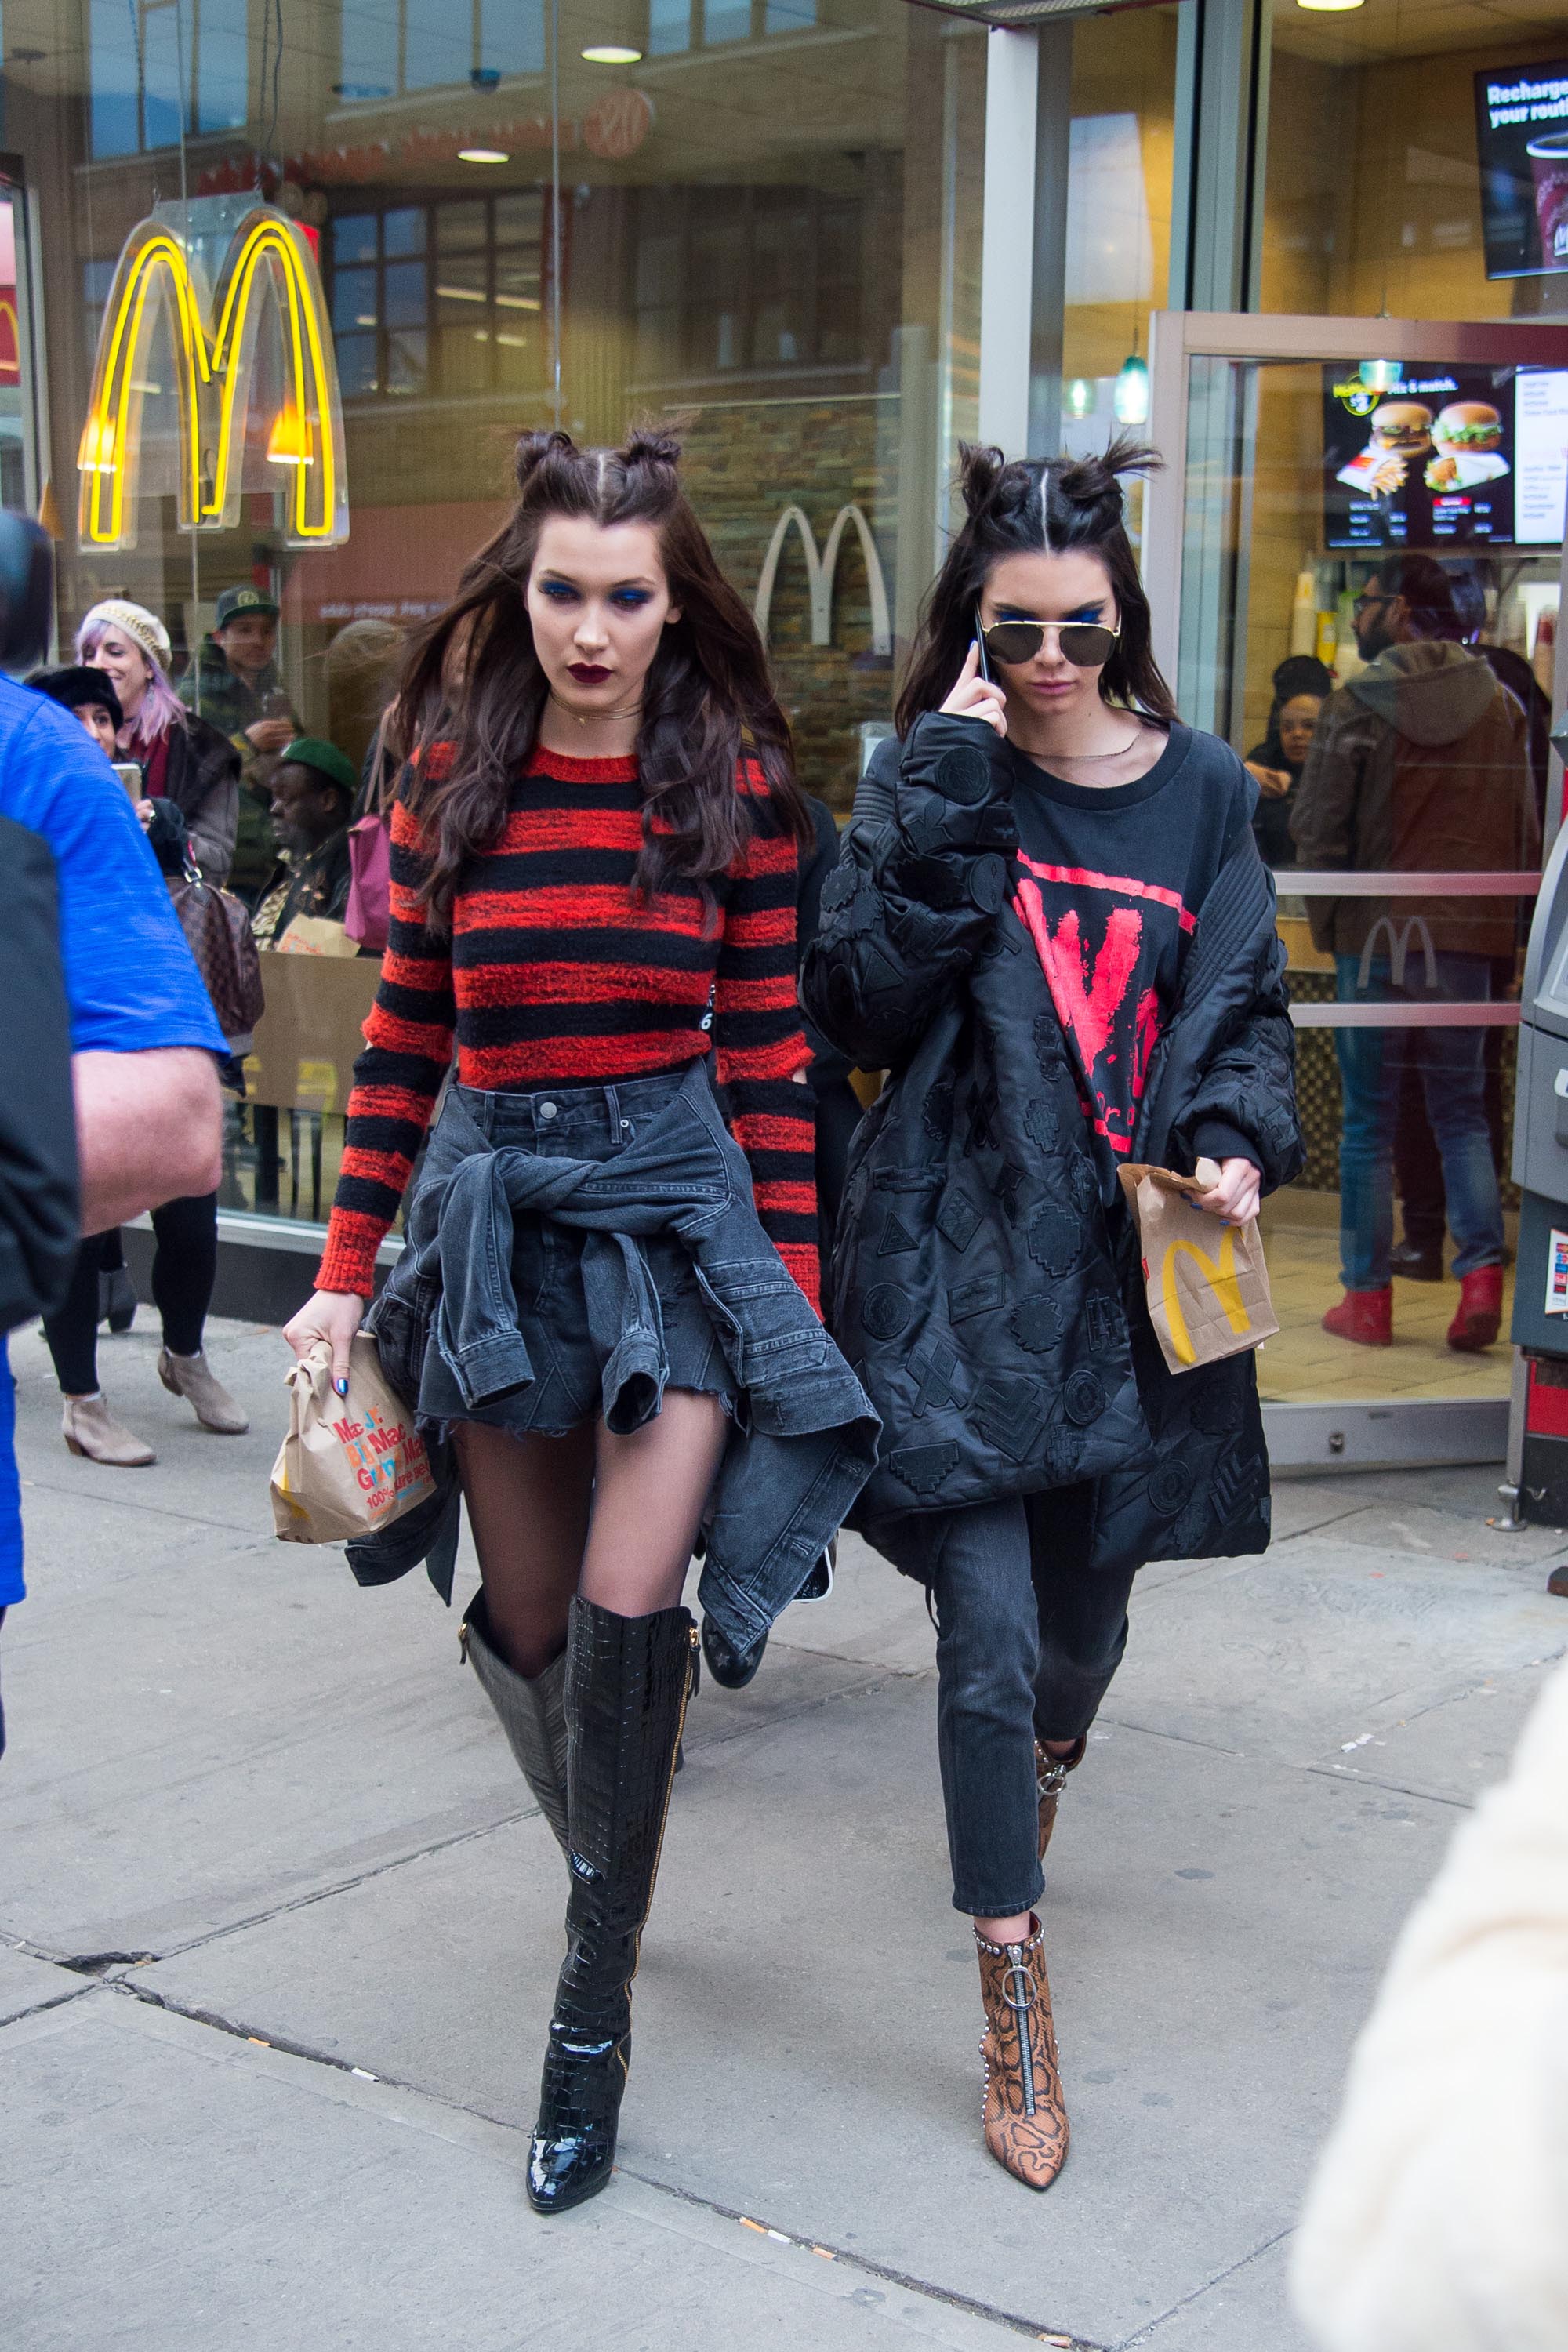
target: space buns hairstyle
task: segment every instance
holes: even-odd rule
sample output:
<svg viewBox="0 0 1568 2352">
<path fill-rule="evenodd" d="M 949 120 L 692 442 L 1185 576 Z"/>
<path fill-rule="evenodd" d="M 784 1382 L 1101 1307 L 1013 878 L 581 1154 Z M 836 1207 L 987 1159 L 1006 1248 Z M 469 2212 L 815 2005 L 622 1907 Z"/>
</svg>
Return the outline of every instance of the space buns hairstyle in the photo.
<svg viewBox="0 0 1568 2352">
<path fill-rule="evenodd" d="M 940 708 L 955 683 L 973 638 L 975 610 L 994 564 L 1013 554 L 1080 551 L 1096 556 L 1105 567 L 1118 610 L 1121 637 L 1100 677 L 1103 700 L 1168 725 L 1177 717 L 1173 698 L 1152 656 L 1150 609 L 1125 524 L 1124 480 L 1145 476 L 1161 463 L 1154 452 L 1128 439 L 1117 439 L 1100 456 L 1009 460 L 994 446 L 961 445 L 959 486 L 966 516 L 927 598 L 895 714 L 899 734 L 905 737 L 921 713 Z"/>
<path fill-rule="evenodd" d="M 752 828 L 752 805 L 736 783 L 743 753 L 798 842 L 813 838 L 810 815 L 793 777 L 790 730 L 770 680 L 765 653 L 752 613 L 719 566 L 679 480 L 679 442 L 660 428 L 634 428 L 618 449 L 582 448 L 563 430 L 524 433 L 513 456 L 518 499 L 509 519 L 466 566 L 454 600 L 411 645 L 397 706 L 400 751 L 408 755 L 440 740 L 441 757 L 416 759 L 405 771 L 398 790 L 423 830 L 430 855 L 422 896 L 437 931 L 449 929 L 454 895 L 468 861 L 493 845 L 505 821 L 510 785 L 532 755 L 550 689 L 533 644 L 526 592 L 542 526 L 552 517 L 584 518 L 605 527 L 639 521 L 655 530 L 678 619 L 667 625 L 645 682 L 637 749 L 642 800 L 642 842 L 635 884 L 643 898 L 680 880 L 706 887 L 742 851 Z"/>
</svg>

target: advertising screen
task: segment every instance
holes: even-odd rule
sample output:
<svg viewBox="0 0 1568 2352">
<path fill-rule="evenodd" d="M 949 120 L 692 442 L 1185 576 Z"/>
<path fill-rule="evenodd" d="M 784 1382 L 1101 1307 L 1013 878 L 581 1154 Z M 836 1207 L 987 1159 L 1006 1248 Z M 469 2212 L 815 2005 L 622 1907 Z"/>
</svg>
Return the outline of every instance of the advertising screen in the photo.
<svg viewBox="0 0 1568 2352">
<path fill-rule="evenodd" d="M 1568 61 L 1479 73 L 1475 79 L 1478 142 L 1481 181 L 1483 236 L 1488 278 L 1508 278 L 1568 269 Z"/>
<path fill-rule="evenodd" d="M 1325 503 L 1325 546 L 1343 550 L 1556 545 L 1562 541 L 1568 475 L 1568 371 L 1504 367 L 1412 365 L 1370 361 L 1359 368 L 1330 365 L 1323 369 Z"/>
</svg>

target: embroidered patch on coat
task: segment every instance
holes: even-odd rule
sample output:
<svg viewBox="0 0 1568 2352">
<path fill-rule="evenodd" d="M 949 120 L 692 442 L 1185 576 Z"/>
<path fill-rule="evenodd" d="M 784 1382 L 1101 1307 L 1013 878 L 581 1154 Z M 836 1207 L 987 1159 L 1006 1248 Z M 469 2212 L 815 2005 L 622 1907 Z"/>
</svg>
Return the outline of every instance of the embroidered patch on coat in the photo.
<svg viewBox="0 0 1568 2352">
<path fill-rule="evenodd" d="M 990 762 L 979 751 L 955 748 L 945 752 L 938 761 L 935 772 L 936 785 L 948 799 L 966 807 L 985 800 L 991 786 Z"/>
<path fill-rule="evenodd" d="M 1086 1369 L 1079 1369 L 1069 1377 L 1064 1391 L 1064 1411 L 1070 1421 L 1079 1426 L 1088 1426 L 1103 1413 L 1107 1401 L 1104 1384 L 1095 1373 Z"/>
<path fill-rule="evenodd" d="M 1006 1296 L 1006 1286 L 1003 1276 L 992 1274 L 951 1287 L 947 1293 L 949 1322 L 956 1323 L 1003 1306 Z"/>
<path fill-rule="evenodd" d="M 1080 1310 L 1085 1331 L 1091 1348 L 1098 1351 L 1109 1349 L 1121 1338 L 1123 1327 L 1122 1310 L 1115 1299 L 1104 1293 L 1091 1293 L 1084 1300 Z"/>
<path fill-rule="evenodd" d="M 1026 1378 L 998 1375 L 983 1381 L 975 1392 L 974 1410 L 976 1422 L 983 1436 L 1010 1459 L 1022 1464 L 1037 1446 L 1047 1418 L 1046 1394 L 1041 1383 Z"/>
<path fill-rule="evenodd" d="M 1021 1299 L 1009 1319 L 1009 1329 L 1019 1346 L 1031 1354 L 1046 1352 L 1056 1344 L 1060 1335 L 1062 1318 L 1055 1300 L 1047 1294 L 1038 1294 Z"/>
<path fill-rule="evenodd" d="M 918 1245 L 918 1236 L 910 1232 L 895 1213 L 889 1211 L 885 1221 L 878 1248 L 878 1256 L 884 1257 L 914 1250 Z"/>
<path fill-rule="evenodd" d="M 1150 1478 L 1149 1494 L 1152 1507 L 1163 1517 L 1173 1517 L 1184 1507 L 1192 1494 L 1195 1473 L 1190 1465 L 1177 1461 L 1169 1461 L 1160 1465 Z"/>
<path fill-rule="evenodd" d="M 1049 1097 L 1031 1097 L 1026 1108 L 1024 1118 L 1025 1129 L 1030 1139 L 1044 1151 L 1052 1151 L 1058 1142 L 1060 1131 L 1060 1118 L 1057 1104 Z"/>
<path fill-rule="evenodd" d="M 951 1440 L 930 1444 L 899 1449 L 889 1455 L 886 1466 L 893 1476 L 916 1495 L 924 1496 L 934 1494 L 959 1464 L 960 1446 Z"/>
<path fill-rule="evenodd" d="M 896 1285 L 883 1284 L 875 1286 L 866 1294 L 860 1318 L 862 1327 L 870 1337 L 880 1341 L 890 1340 L 905 1328 L 912 1314 L 912 1305 L 907 1294 Z"/>
<path fill-rule="evenodd" d="M 961 1252 L 966 1249 L 982 1222 L 981 1213 L 968 1198 L 960 1192 L 953 1192 L 943 1202 L 935 1221 L 937 1229 L 954 1248 Z"/>
<path fill-rule="evenodd" d="M 1075 1216 L 1047 1206 L 1037 1213 L 1029 1227 L 1028 1244 L 1030 1254 L 1048 1275 L 1063 1276 L 1077 1265 L 1082 1250 L 1082 1228 Z"/>
<path fill-rule="evenodd" d="M 963 1387 L 956 1378 L 960 1370 L 958 1356 L 950 1343 L 944 1340 L 937 1342 L 924 1358 L 915 1358 L 910 1368 L 919 1382 L 913 1410 L 917 1416 L 922 1416 L 929 1411 L 958 1406 L 963 1400 Z"/>
</svg>

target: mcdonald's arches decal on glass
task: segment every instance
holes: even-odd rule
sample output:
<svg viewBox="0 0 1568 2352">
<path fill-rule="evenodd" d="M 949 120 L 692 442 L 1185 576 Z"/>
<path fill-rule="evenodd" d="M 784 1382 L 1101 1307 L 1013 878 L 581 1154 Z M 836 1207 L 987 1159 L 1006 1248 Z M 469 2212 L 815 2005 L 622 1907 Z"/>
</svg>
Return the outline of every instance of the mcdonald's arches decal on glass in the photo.
<svg viewBox="0 0 1568 2352">
<path fill-rule="evenodd" d="M 165 414 L 177 433 L 176 489 L 178 527 L 186 531 L 225 530 L 238 524 L 242 492 L 268 489 L 279 494 L 285 543 L 300 548 L 332 546 L 348 538 L 349 516 L 339 383 L 329 320 L 310 233 L 253 196 L 222 196 L 158 206 L 132 232 L 121 251 L 101 323 L 89 407 L 79 446 L 79 537 L 83 546 L 113 551 L 135 546 L 144 453 L 174 438 L 161 426 Z M 158 434 L 144 433 L 149 398 L 161 402 Z"/>
<path fill-rule="evenodd" d="M 892 635 L 885 576 L 874 536 L 863 510 L 856 504 L 844 505 L 834 519 L 825 547 L 819 550 L 812 524 L 800 505 L 791 502 L 780 513 L 765 554 L 753 603 L 754 618 L 764 645 L 768 640 L 772 604 L 779 564 L 792 527 L 798 532 L 807 569 L 812 645 L 825 647 L 831 643 L 835 583 L 838 561 L 847 530 L 853 528 L 864 560 L 871 623 L 871 652 L 881 656 L 892 653 Z"/>
</svg>

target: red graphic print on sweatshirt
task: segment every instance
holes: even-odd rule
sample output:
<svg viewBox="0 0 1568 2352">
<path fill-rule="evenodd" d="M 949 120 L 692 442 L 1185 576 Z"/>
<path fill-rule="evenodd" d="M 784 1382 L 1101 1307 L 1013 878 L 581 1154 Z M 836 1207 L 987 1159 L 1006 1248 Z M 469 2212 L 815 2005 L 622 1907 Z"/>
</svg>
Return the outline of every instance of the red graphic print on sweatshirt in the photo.
<svg viewBox="0 0 1568 2352">
<path fill-rule="evenodd" d="M 1075 1052 L 1085 1113 L 1096 1133 L 1120 1156 L 1129 1153 L 1149 1063 L 1162 1024 L 1162 965 L 1173 965 L 1181 937 L 1194 929 L 1194 919 L 1175 890 L 1131 877 L 1042 863 L 1024 854 L 1014 905 L 1036 948 L 1056 1009 Z"/>
</svg>

